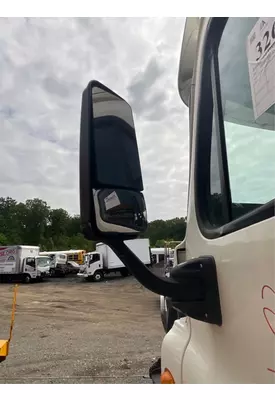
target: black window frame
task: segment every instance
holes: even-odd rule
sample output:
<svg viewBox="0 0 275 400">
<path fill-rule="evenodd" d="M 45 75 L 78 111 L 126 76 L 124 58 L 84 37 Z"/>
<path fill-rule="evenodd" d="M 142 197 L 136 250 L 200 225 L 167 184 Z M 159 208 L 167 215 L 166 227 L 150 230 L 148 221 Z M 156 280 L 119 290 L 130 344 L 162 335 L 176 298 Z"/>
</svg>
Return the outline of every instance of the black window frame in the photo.
<svg viewBox="0 0 275 400">
<path fill-rule="evenodd" d="M 203 44 L 202 65 L 202 72 L 196 82 L 200 89 L 197 112 L 195 116 L 197 130 L 195 138 L 195 164 L 194 169 L 195 185 L 194 189 L 195 207 L 198 225 L 203 236 L 209 239 L 214 239 L 224 236 L 275 216 L 275 199 L 272 200 L 237 218 L 232 221 L 232 206 L 226 147 L 225 139 L 219 76 L 218 55 L 219 44 L 228 19 L 223 17 L 211 18 L 206 30 L 206 39 Z M 222 194 L 221 198 L 222 204 L 222 208 L 226 222 L 220 226 L 214 227 L 210 222 L 208 216 L 208 211 L 210 176 L 211 148 L 213 116 L 216 118 L 215 122 L 217 126 L 217 134 L 219 137 L 219 172 L 221 180 L 221 186 Z M 215 107 L 218 113 L 214 116 Z"/>
</svg>

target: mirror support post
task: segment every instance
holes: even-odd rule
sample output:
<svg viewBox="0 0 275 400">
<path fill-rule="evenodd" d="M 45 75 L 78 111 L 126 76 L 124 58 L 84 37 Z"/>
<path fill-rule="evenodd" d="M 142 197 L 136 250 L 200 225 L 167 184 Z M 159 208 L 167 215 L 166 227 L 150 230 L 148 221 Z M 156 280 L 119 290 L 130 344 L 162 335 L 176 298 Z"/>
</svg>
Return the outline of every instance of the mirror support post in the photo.
<svg viewBox="0 0 275 400">
<path fill-rule="evenodd" d="M 172 297 L 178 300 L 192 301 L 201 300 L 203 297 L 203 291 L 200 284 L 195 288 L 188 279 L 181 283 L 172 278 L 160 277 L 156 276 L 152 271 L 143 264 L 140 260 L 128 247 L 125 243 L 120 241 L 111 240 L 106 242 L 106 243 L 129 269 L 140 283 L 149 290 L 157 294 Z M 190 278 L 197 282 L 199 281 L 195 278 L 198 276 L 198 271 L 191 271 Z"/>
</svg>

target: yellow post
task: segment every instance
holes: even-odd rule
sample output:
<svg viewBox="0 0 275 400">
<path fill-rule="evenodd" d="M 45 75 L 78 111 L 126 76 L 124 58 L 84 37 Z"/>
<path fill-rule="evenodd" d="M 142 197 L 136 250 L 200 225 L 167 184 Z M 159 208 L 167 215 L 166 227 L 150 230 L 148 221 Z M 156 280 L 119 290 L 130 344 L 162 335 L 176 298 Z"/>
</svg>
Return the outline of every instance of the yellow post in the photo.
<svg viewBox="0 0 275 400">
<path fill-rule="evenodd" d="M 16 305 L 17 291 L 18 285 L 15 285 L 13 295 L 12 311 L 11 316 L 10 331 L 9 335 L 9 339 L 5 340 L 0 340 L 0 363 L 5 360 L 9 353 L 9 345 L 12 337 L 12 333 L 14 324 L 15 317 Z"/>
<path fill-rule="evenodd" d="M 13 299 L 12 308 L 11 319 L 10 330 L 9 341 L 10 341 L 12 337 L 12 333 L 14 324 L 16 308 L 16 304 L 17 292 L 18 285 L 15 285 L 14 290 Z"/>
</svg>

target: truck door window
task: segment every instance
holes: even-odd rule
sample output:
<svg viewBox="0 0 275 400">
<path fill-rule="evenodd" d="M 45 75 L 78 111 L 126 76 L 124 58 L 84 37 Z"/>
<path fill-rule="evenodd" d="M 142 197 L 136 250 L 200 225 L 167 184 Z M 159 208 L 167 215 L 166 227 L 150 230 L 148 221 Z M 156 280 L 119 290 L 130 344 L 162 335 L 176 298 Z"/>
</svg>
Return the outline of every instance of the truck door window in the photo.
<svg viewBox="0 0 275 400">
<path fill-rule="evenodd" d="M 198 111 L 198 128 L 195 175 L 196 179 L 196 207 L 199 224 L 206 237 L 214 238 L 274 216 L 275 180 L 275 106 L 273 105 L 255 120 L 252 99 L 252 88 L 250 83 L 247 53 L 246 49 L 248 37 L 259 18 L 228 18 L 226 23 L 221 24 L 222 18 L 215 18 L 218 29 L 209 35 L 209 46 L 206 46 L 201 83 L 201 98 Z"/>
<path fill-rule="evenodd" d="M 229 18 L 220 41 L 218 53 L 218 59 L 220 75 L 221 94 L 228 165 L 232 204 L 232 218 L 234 219 L 266 203 L 275 198 L 275 151 L 275 131 L 274 105 L 255 121 L 253 109 L 251 92 L 253 89 L 250 84 L 246 46 L 248 36 L 259 18 Z"/>
<path fill-rule="evenodd" d="M 92 256 L 91 255 L 90 264 L 95 262 L 100 261 L 100 255 L 98 254 L 94 254 Z"/>
<path fill-rule="evenodd" d="M 31 266 L 29 267 L 35 268 L 35 259 L 33 258 L 27 258 L 26 261 L 26 265 Z"/>
</svg>

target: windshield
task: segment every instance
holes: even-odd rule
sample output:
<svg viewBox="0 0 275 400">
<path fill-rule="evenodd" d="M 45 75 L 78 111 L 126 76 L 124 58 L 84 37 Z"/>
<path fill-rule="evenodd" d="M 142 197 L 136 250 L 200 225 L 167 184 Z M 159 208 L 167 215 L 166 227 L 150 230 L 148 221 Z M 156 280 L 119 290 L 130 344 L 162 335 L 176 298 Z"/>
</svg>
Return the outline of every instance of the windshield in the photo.
<svg viewBox="0 0 275 400">
<path fill-rule="evenodd" d="M 50 266 L 50 265 L 52 261 L 50 257 L 37 257 L 37 266 L 40 267 L 46 267 Z"/>
</svg>

